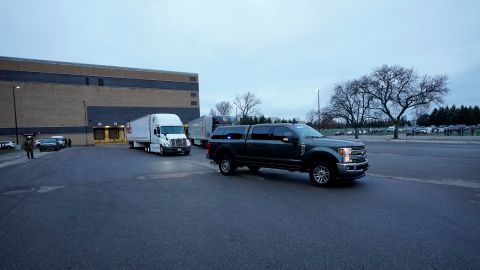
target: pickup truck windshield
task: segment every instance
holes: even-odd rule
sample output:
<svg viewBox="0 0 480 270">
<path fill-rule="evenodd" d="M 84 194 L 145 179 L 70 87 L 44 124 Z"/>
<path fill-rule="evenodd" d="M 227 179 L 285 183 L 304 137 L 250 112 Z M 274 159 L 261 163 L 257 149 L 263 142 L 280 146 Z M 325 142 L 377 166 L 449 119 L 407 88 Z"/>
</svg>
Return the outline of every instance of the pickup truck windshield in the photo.
<svg viewBox="0 0 480 270">
<path fill-rule="evenodd" d="M 181 126 L 162 126 L 161 129 L 161 134 L 180 134 L 184 133 L 183 127 Z"/>
<path fill-rule="evenodd" d="M 325 136 L 311 127 L 307 125 L 299 124 L 297 124 L 292 126 L 296 133 L 303 137 L 308 138 L 321 138 Z"/>
</svg>

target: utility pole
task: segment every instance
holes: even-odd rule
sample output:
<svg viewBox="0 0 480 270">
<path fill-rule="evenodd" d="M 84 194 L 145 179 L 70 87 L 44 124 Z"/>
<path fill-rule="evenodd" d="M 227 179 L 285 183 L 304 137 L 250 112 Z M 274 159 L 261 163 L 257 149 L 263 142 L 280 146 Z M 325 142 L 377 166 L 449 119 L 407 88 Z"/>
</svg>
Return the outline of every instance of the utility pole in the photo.
<svg viewBox="0 0 480 270">
<path fill-rule="evenodd" d="M 320 107 L 319 100 L 320 102 L 319 91 L 321 90 L 317 89 L 316 88 L 317 92 L 317 109 L 318 125 L 318 129 L 320 129 Z"/>
</svg>

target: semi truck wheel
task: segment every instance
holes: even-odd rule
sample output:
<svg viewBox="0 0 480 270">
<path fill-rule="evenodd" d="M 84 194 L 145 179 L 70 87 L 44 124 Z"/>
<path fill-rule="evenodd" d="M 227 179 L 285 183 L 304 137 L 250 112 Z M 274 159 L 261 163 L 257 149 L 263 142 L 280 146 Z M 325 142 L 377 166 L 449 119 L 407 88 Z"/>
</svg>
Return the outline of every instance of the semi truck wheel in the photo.
<svg viewBox="0 0 480 270">
<path fill-rule="evenodd" d="M 221 156 L 218 163 L 219 165 L 219 169 L 222 174 L 228 176 L 234 175 L 236 168 L 232 159 L 228 156 Z"/>
<path fill-rule="evenodd" d="M 309 173 L 310 179 L 310 180 L 314 185 L 319 186 L 326 186 L 332 184 L 337 178 L 337 174 L 334 168 L 330 163 L 323 161 L 318 161 L 313 163 Z"/>
</svg>

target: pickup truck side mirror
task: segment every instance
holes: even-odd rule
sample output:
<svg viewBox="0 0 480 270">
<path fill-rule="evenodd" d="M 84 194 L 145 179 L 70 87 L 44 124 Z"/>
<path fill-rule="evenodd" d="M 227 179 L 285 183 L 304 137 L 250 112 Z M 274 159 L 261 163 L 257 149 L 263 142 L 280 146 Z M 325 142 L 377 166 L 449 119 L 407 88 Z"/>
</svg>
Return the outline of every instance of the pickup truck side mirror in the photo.
<svg viewBox="0 0 480 270">
<path fill-rule="evenodd" d="M 281 140 L 286 143 L 292 143 L 294 144 L 298 143 L 298 137 L 285 137 Z"/>
</svg>

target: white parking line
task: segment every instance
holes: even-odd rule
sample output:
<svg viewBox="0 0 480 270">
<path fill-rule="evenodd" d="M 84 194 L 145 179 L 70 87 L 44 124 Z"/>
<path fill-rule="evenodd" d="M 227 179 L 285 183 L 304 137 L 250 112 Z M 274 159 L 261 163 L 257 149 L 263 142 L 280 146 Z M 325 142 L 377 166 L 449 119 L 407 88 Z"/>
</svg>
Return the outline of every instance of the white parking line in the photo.
<svg viewBox="0 0 480 270">
<path fill-rule="evenodd" d="M 462 187 L 473 188 L 480 188 L 480 181 L 476 180 L 475 181 L 477 182 L 468 181 L 461 179 L 446 179 L 442 180 L 430 179 L 423 179 L 406 177 L 396 176 L 383 175 L 377 174 L 367 173 L 367 175 L 382 178 L 407 181 L 414 182 L 430 183 L 431 184 L 445 185 Z"/>
<path fill-rule="evenodd" d="M 3 163 L 0 164 L 0 168 L 3 168 L 12 165 L 24 163 L 30 160 L 26 157 L 24 156 L 17 159 Z M 36 159 L 45 155 L 51 154 L 48 152 L 43 152 L 41 153 L 35 153 L 34 157 L 36 157 L 33 159 Z"/>
<path fill-rule="evenodd" d="M 140 176 L 136 177 L 136 179 L 141 180 L 154 180 L 163 179 L 182 178 L 187 176 L 203 174 L 214 172 L 210 170 L 208 171 L 191 171 L 187 172 L 169 173 L 159 174 Z"/>
<path fill-rule="evenodd" d="M 52 191 L 57 189 L 64 188 L 64 186 L 38 186 L 40 187 L 35 187 L 27 188 L 12 190 L 1 193 L 3 195 L 14 195 L 18 194 L 35 192 L 40 193 L 44 193 Z"/>
</svg>

